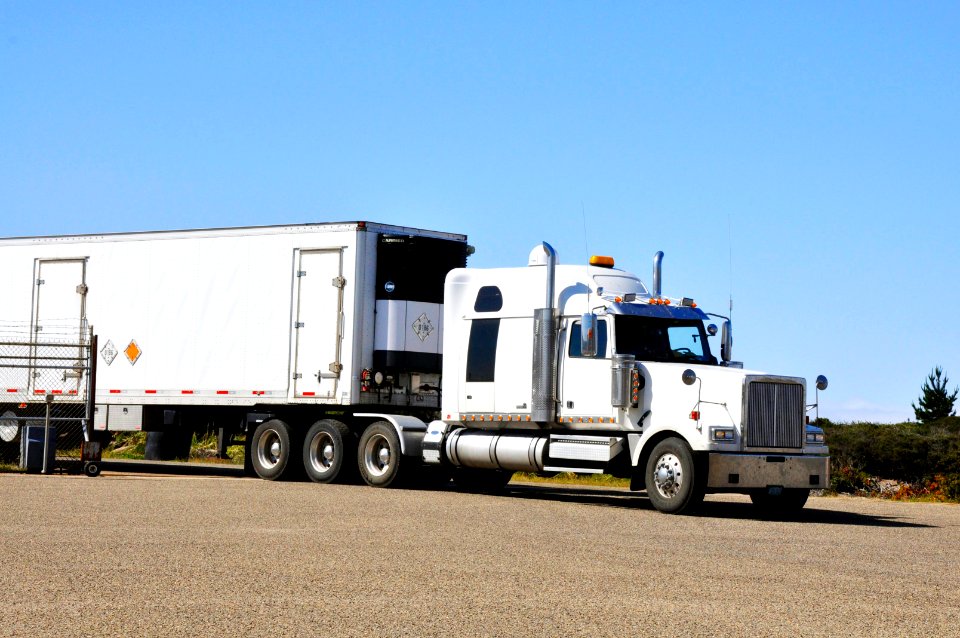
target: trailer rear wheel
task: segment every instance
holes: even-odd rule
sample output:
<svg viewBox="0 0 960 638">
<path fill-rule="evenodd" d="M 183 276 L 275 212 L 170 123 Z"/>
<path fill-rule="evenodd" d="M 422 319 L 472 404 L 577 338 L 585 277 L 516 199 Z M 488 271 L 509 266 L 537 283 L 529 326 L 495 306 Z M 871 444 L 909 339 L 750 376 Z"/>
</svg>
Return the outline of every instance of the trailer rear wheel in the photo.
<svg viewBox="0 0 960 638">
<path fill-rule="evenodd" d="M 678 513 L 698 507 L 703 500 L 704 492 L 705 476 L 698 476 L 693 453 L 686 442 L 676 437 L 672 437 L 663 440 L 656 444 L 647 461 L 645 472 L 645 481 L 647 494 L 654 508 L 664 513 Z"/>
<path fill-rule="evenodd" d="M 293 464 L 290 463 L 291 453 L 291 429 L 288 424 L 277 419 L 273 419 L 262 423 L 255 429 L 250 447 L 253 469 L 260 478 L 271 480 L 279 479 L 287 475 Z"/>
<path fill-rule="evenodd" d="M 320 483 L 342 482 L 355 475 L 356 439 L 345 424 L 331 419 L 325 419 L 317 422 L 308 430 L 303 447 L 303 463 L 307 476 L 313 481 Z"/>
<path fill-rule="evenodd" d="M 367 427 L 360 439 L 358 450 L 358 463 L 361 476 L 367 484 L 376 487 L 386 487 L 398 484 L 401 477 L 401 465 L 405 465 L 401 450 L 400 439 L 394 427 L 386 421 L 378 421 Z"/>
</svg>

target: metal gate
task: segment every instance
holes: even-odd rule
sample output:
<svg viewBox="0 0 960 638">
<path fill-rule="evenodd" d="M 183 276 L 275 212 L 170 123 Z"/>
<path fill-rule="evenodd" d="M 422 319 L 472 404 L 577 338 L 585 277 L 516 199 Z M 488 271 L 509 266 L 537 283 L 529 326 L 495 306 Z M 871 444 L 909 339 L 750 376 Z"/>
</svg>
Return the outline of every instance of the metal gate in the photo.
<svg viewBox="0 0 960 638">
<path fill-rule="evenodd" d="M 77 325 L 56 327 L 46 325 L 43 333 L 31 329 L 2 326 L 0 331 L 0 464 L 16 464 L 25 469 L 40 469 L 30 464 L 39 456 L 41 464 L 46 455 L 48 471 L 79 471 L 83 468 L 85 443 L 90 440 L 92 429 L 93 399 L 95 392 L 96 339 L 90 327 L 82 322 L 78 330 Z"/>
</svg>

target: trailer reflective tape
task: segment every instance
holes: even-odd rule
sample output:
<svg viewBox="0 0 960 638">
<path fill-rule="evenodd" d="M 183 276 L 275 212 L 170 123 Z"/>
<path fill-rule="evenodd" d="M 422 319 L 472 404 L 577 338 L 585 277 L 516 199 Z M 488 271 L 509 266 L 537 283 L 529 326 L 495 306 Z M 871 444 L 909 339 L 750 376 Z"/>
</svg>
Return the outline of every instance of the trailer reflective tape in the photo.
<svg viewBox="0 0 960 638">
<path fill-rule="evenodd" d="M 52 389 L 51 394 L 56 395 L 62 395 L 62 390 L 53 390 Z"/>
<path fill-rule="evenodd" d="M 77 390 L 71 390 L 67 392 L 71 395 L 76 395 L 78 394 Z"/>
<path fill-rule="evenodd" d="M 217 390 L 216 393 L 218 395 L 226 395 L 230 394 L 230 391 L 224 390 Z"/>
<path fill-rule="evenodd" d="M 117 389 L 110 389 L 109 392 L 111 394 L 120 394 L 121 392 L 121 390 Z"/>
<path fill-rule="evenodd" d="M 157 390 L 153 389 L 148 389 L 144 391 L 146 395 L 147 394 L 157 394 Z"/>
<path fill-rule="evenodd" d="M 9 388 L 5 391 L 8 393 L 16 393 L 21 392 L 17 389 L 11 389 Z"/>
<path fill-rule="evenodd" d="M 35 389 L 34 392 L 35 395 L 41 395 L 46 394 L 46 391 L 44 390 L 39 389 Z"/>
<path fill-rule="evenodd" d="M 265 394 L 265 391 L 259 390 L 256 390 L 252 391 L 252 394 L 256 396 L 261 396 Z"/>
<path fill-rule="evenodd" d="M 303 391 L 302 396 L 307 397 L 311 397 L 315 396 L 316 393 L 314 392 L 304 392 Z"/>
<path fill-rule="evenodd" d="M 192 390 L 181 390 L 181 394 L 184 395 L 190 395 L 194 394 L 194 391 Z"/>
</svg>

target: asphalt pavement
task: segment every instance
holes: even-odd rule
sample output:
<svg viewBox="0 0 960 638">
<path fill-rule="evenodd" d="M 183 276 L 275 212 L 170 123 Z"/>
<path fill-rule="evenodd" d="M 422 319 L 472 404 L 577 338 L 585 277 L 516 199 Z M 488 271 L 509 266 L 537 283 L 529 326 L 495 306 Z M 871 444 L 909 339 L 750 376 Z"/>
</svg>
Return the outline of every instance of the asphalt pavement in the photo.
<svg viewBox="0 0 960 638">
<path fill-rule="evenodd" d="M 0 636 L 593 636 L 960 636 L 960 506 L 836 497 L 811 498 L 805 510 L 790 520 L 759 518 L 744 496 L 710 496 L 701 516 L 669 516 L 654 511 L 645 497 L 624 491 L 514 485 L 502 496 L 263 481 L 236 477 L 164 476 L 106 470 L 99 478 L 0 474 Z"/>
</svg>

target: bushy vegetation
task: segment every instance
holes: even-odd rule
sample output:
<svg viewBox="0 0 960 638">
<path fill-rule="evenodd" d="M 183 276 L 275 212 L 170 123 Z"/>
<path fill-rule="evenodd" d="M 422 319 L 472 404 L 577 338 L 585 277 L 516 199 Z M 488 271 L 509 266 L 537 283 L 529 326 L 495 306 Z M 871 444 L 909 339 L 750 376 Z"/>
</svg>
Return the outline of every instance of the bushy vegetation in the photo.
<svg viewBox="0 0 960 638">
<path fill-rule="evenodd" d="M 949 417 L 929 423 L 874 424 L 868 423 L 834 424 L 822 419 L 820 425 L 824 428 L 831 455 L 831 488 L 838 492 L 878 494 L 894 498 L 925 497 L 934 500 L 960 500 L 960 417 Z"/>
</svg>

